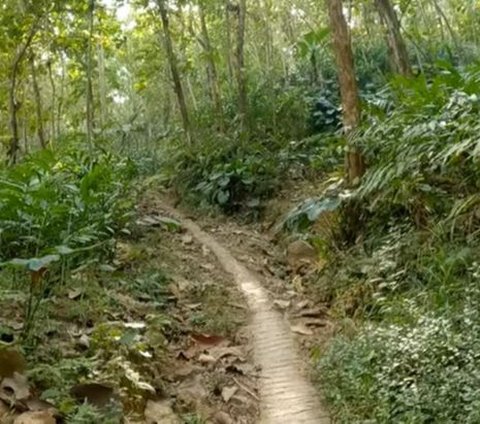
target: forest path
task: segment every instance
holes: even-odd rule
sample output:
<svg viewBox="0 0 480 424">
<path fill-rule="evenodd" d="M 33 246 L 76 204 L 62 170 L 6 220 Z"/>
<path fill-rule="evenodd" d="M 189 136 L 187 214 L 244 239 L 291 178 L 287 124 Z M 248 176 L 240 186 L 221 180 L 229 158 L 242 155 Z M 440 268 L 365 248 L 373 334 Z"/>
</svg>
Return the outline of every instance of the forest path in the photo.
<svg viewBox="0 0 480 424">
<path fill-rule="evenodd" d="M 245 297 L 251 314 L 250 323 L 255 360 L 261 371 L 260 380 L 261 424 L 268 424 L 322 424 L 331 423 L 327 411 L 322 407 L 318 394 L 302 371 L 303 361 L 298 353 L 290 327 L 282 314 L 275 309 L 267 291 L 262 285 L 259 278 L 242 264 L 221 244 L 216 239 L 205 232 L 193 221 L 184 217 L 180 212 L 171 208 L 161 205 L 162 209 L 171 216 L 181 222 L 183 227 L 199 242 L 212 251 L 225 271 L 231 275 Z"/>
</svg>

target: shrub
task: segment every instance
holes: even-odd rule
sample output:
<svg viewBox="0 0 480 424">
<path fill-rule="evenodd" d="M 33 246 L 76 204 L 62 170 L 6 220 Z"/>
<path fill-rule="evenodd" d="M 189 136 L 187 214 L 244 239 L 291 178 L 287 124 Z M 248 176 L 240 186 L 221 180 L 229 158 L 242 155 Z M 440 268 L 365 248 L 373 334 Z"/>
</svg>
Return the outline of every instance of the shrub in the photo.
<svg viewBox="0 0 480 424">
<path fill-rule="evenodd" d="M 450 422 L 477 423 L 480 419 L 480 375 L 478 371 L 480 364 L 480 317 L 478 311 L 478 290 L 476 291 L 477 307 L 469 306 L 458 315 L 449 317 L 424 315 L 411 325 L 403 325 L 367 326 L 351 340 L 339 337 L 335 340 L 319 363 L 319 367 L 327 396 L 337 412 L 339 422 L 349 423 L 372 419 L 379 423 L 401 422 L 406 423 Z"/>
<path fill-rule="evenodd" d="M 65 246 L 69 249 L 85 249 L 97 244 L 98 250 L 102 250 L 103 243 L 111 238 L 125 227 L 131 215 L 133 205 L 128 196 L 131 187 L 130 182 L 134 174 L 134 170 L 130 163 L 105 152 L 99 152 L 95 159 L 90 159 L 87 155 L 75 150 L 59 153 L 46 150 L 30 157 L 17 167 L 4 170 L 0 176 L 0 196 L 2 200 L 0 207 L 0 258 L 5 261 L 14 257 L 28 258 L 48 254 L 57 246 Z"/>
</svg>

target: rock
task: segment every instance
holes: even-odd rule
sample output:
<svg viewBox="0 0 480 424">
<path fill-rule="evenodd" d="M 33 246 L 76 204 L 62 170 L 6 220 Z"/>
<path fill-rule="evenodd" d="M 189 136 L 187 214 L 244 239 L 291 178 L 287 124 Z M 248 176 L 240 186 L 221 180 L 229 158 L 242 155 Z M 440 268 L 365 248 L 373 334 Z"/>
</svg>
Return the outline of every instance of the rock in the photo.
<svg viewBox="0 0 480 424">
<path fill-rule="evenodd" d="M 56 424 L 56 420 L 50 411 L 31 411 L 30 412 L 26 412 L 20 415 L 14 420 L 13 424 Z"/>
<path fill-rule="evenodd" d="M 312 264 L 316 262 L 317 258 L 317 254 L 315 250 L 312 245 L 305 241 L 301 240 L 296 240 L 288 245 L 286 252 L 286 257 L 288 265 L 296 272 L 303 266 L 307 264 Z"/>
<path fill-rule="evenodd" d="M 181 424 L 179 417 L 175 414 L 172 408 L 170 400 L 160 400 L 154 401 L 148 399 L 145 411 L 145 420 L 146 424 Z"/>
</svg>

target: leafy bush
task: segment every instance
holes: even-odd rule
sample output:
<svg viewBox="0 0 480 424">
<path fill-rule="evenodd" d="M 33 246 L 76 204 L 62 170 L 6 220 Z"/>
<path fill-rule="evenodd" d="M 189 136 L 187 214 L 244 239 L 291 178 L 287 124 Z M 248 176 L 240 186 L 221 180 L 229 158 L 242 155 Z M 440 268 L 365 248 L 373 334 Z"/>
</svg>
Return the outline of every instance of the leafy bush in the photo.
<svg viewBox="0 0 480 424">
<path fill-rule="evenodd" d="M 325 393 L 338 413 L 339 422 L 349 423 L 372 419 L 378 423 L 402 422 L 408 423 L 450 422 L 477 423 L 480 419 L 480 375 L 478 371 L 480 364 L 480 319 L 477 306 L 469 305 L 459 315 L 447 318 L 430 315 L 422 316 L 411 325 L 366 326 L 352 341 L 338 336 L 320 362 L 319 368 L 326 389 Z"/>
<path fill-rule="evenodd" d="M 381 93 L 364 96 L 368 113 L 365 126 L 356 134 L 355 141 L 366 155 L 368 168 L 363 180 L 351 197 L 363 221 L 361 242 L 336 256 L 317 281 L 322 296 L 332 304 L 334 315 L 356 319 L 358 331 L 335 337 L 319 362 L 319 374 L 339 422 L 417 423 L 446 422 L 476 423 L 480 421 L 478 410 L 480 400 L 478 368 L 480 364 L 479 311 L 480 302 L 477 237 L 480 224 L 478 186 L 480 87 L 480 68 L 477 64 L 461 70 L 440 63 L 431 74 L 410 79 L 396 78 Z M 297 211 L 296 217 L 302 218 L 322 207 L 322 203 L 314 202 Z"/>
<path fill-rule="evenodd" d="M 134 209 L 134 198 L 131 194 L 131 181 L 136 171 L 130 162 L 103 151 L 98 151 L 97 156 L 93 157 L 79 149 L 77 144 L 73 148 L 55 152 L 45 150 L 29 157 L 18 166 L 0 171 L 0 263 L 3 273 L 9 272 L 5 268 L 14 268 L 12 280 L 23 285 L 23 291 L 28 293 L 25 299 L 23 336 L 29 336 L 37 312 L 44 297 L 48 295 L 55 282 L 65 283 L 69 270 L 112 254 L 115 243 L 114 237 L 125 231 Z M 17 268 L 27 271 L 18 279 Z"/>
<path fill-rule="evenodd" d="M 243 143 L 215 137 L 189 148 L 173 143 L 169 146 L 168 161 L 165 167 L 168 179 L 174 184 L 181 193 L 188 196 L 196 203 L 218 206 L 225 212 L 244 211 L 258 208 L 261 199 L 269 195 L 278 183 L 279 170 L 273 154 L 263 145 L 259 143 Z"/>
<path fill-rule="evenodd" d="M 94 246 L 99 250 L 105 250 L 104 242 L 109 240 L 127 224 L 132 210 L 132 199 L 127 198 L 131 187 L 129 183 L 134 174 L 134 169 L 128 161 L 120 159 L 106 152 L 99 152 L 95 159 L 91 159 L 81 151 L 54 152 L 46 150 L 30 157 L 17 167 L 3 170 L 0 175 L 0 196 L 2 200 L 0 207 L 0 257 L 3 261 L 16 257 L 28 258 L 47 254 L 57 246 L 64 246 L 62 253 L 75 249 L 83 249 L 83 253 L 88 253 L 88 249 Z"/>
</svg>

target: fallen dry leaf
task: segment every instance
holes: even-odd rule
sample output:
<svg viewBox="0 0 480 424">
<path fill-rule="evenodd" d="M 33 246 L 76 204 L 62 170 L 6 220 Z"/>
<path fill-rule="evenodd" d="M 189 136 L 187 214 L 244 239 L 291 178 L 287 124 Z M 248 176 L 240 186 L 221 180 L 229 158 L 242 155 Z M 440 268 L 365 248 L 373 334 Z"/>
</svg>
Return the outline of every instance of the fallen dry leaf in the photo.
<svg viewBox="0 0 480 424">
<path fill-rule="evenodd" d="M 289 308 L 291 304 L 291 302 L 286 300 L 274 300 L 273 305 L 277 307 L 277 308 L 281 310 L 285 310 Z"/>
<path fill-rule="evenodd" d="M 126 322 L 128 323 L 124 323 L 124 327 L 129 329 L 142 330 L 146 328 L 147 327 L 146 323 L 142 322 Z"/>
<path fill-rule="evenodd" d="M 207 346 L 215 346 L 225 341 L 225 338 L 218 336 L 214 335 L 202 334 L 192 333 L 194 334 L 191 334 L 192 339 L 199 344 Z"/>
<path fill-rule="evenodd" d="M 10 349 L 0 349 L 0 379 L 7 377 L 13 377 L 14 373 L 18 373 L 23 374 L 26 368 L 26 361 L 22 354 L 16 350 Z"/>
<path fill-rule="evenodd" d="M 24 403 L 30 412 L 31 411 L 47 411 L 52 413 L 52 415 L 56 416 L 60 413 L 58 411 L 53 404 L 50 403 L 37 398 L 33 398 L 26 400 Z"/>
<path fill-rule="evenodd" d="M 225 412 L 221 411 L 219 411 L 213 416 L 213 420 L 215 424 L 234 424 L 234 420 Z"/>
<path fill-rule="evenodd" d="M 207 389 L 204 384 L 203 378 L 199 373 L 185 380 L 178 386 L 177 391 L 177 400 L 181 403 L 188 407 L 192 407 L 196 409 L 205 404 L 205 401 L 208 397 L 209 393 Z"/>
<path fill-rule="evenodd" d="M 52 413 L 48 411 L 30 411 L 24 413 L 20 415 L 14 420 L 13 424 L 56 424 L 57 421 Z"/>
<path fill-rule="evenodd" d="M 227 356 L 231 356 L 243 362 L 245 361 L 245 355 L 241 347 L 234 346 L 230 347 L 215 346 L 215 347 L 208 349 L 209 354 L 213 356 L 217 361 Z"/>
<path fill-rule="evenodd" d="M 195 303 L 193 304 L 189 304 L 185 305 L 187 309 L 194 310 L 200 308 L 202 305 L 202 303 Z"/>
<path fill-rule="evenodd" d="M 18 331 L 22 330 L 24 328 L 24 324 L 21 322 L 13 322 L 9 324 L 9 325 L 13 330 Z"/>
<path fill-rule="evenodd" d="M 307 326 L 318 327 L 323 327 L 327 325 L 327 320 L 322 319 L 318 318 L 306 318 L 308 319 L 304 319 L 303 323 Z"/>
<path fill-rule="evenodd" d="M 86 334 L 82 334 L 77 341 L 76 345 L 82 350 L 88 350 L 90 347 L 90 339 L 88 335 Z"/>
<path fill-rule="evenodd" d="M 198 361 L 203 364 L 207 365 L 208 364 L 213 364 L 217 362 L 216 358 L 211 355 L 207 354 L 200 354 L 198 358 Z"/>
<path fill-rule="evenodd" d="M 151 400 L 148 400 L 144 414 L 145 418 L 146 424 L 180 424 L 181 422 L 177 415 L 174 412 L 172 408 L 170 400 L 159 400 L 155 401 Z"/>
<path fill-rule="evenodd" d="M 294 325 L 291 325 L 290 327 L 292 332 L 302 335 L 308 335 L 306 336 L 312 335 L 314 334 L 312 330 L 307 327 L 303 324 L 298 324 Z"/>
<path fill-rule="evenodd" d="M 298 317 L 316 318 L 327 315 L 326 314 L 326 310 L 322 308 L 318 307 L 314 308 L 309 308 L 300 310 L 295 316 Z"/>
<path fill-rule="evenodd" d="M 236 386 L 232 386 L 228 387 L 225 387 L 223 388 L 221 393 L 223 401 L 226 403 L 228 403 L 231 398 L 237 393 L 238 389 L 238 387 Z"/>
<path fill-rule="evenodd" d="M 70 392 L 73 397 L 80 403 L 86 402 L 101 409 L 108 405 L 111 401 L 116 399 L 113 388 L 109 386 L 97 383 L 87 383 L 83 384 L 79 384 L 73 387 Z"/>
<path fill-rule="evenodd" d="M 194 239 L 193 238 L 190 234 L 185 234 L 182 238 L 182 242 L 183 244 L 188 245 L 193 244 Z"/>
<path fill-rule="evenodd" d="M 71 300 L 76 300 L 80 298 L 82 296 L 83 292 L 81 289 L 71 289 L 73 290 L 69 290 L 68 294 L 68 298 Z"/>
<path fill-rule="evenodd" d="M 10 409 L 7 405 L 7 404 L 0 400 L 0 423 L 2 423 L 2 417 L 10 413 Z"/>
<path fill-rule="evenodd" d="M 248 375 L 253 375 L 255 372 L 255 366 L 251 364 L 247 363 L 235 363 L 228 365 L 225 369 L 225 371 L 238 374 L 247 376 Z"/>
<path fill-rule="evenodd" d="M 310 305 L 310 300 L 306 299 L 303 300 L 298 302 L 295 306 L 295 311 L 298 312 L 304 309 Z"/>
<path fill-rule="evenodd" d="M 13 377 L 4 378 L 0 385 L 0 399 L 4 401 L 8 404 L 13 405 L 17 402 L 27 400 L 30 396 L 30 391 L 28 382 L 26 376 L 15 371 Z"/>
<path fill-rule="evenodd" d="M 211 264 L 201 264 L 200 267 L 208 271 L 213 271 L 215 268 L 215 266 Z"/>
</svg>

